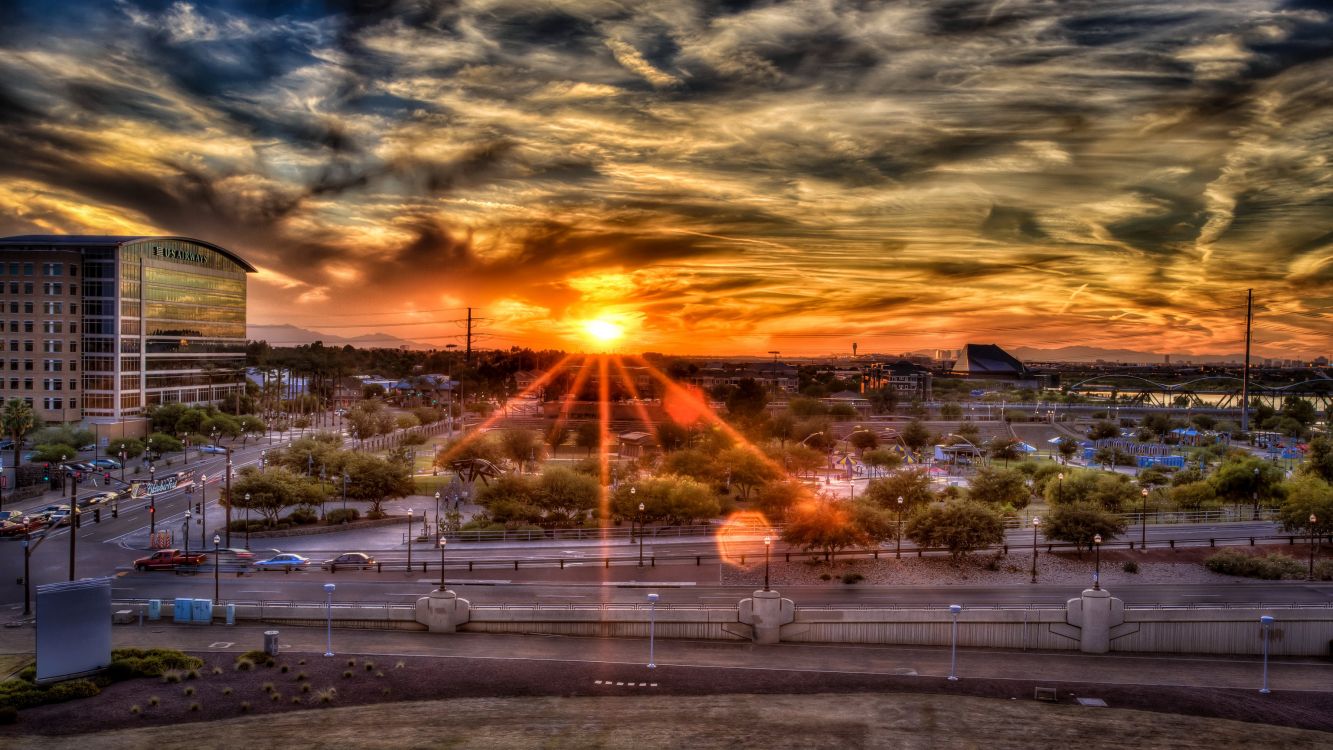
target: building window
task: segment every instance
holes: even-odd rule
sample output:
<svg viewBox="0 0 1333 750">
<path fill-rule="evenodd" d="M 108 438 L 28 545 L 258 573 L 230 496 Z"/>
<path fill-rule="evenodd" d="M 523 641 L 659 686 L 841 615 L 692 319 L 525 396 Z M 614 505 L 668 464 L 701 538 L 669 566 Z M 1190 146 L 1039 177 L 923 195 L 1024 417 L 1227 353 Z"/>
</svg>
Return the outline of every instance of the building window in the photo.
<svg viewBox="0 0 1333 750">
<path fill-rule="evenodd" d="M 69 266 L 69 276 L 78 276 L 78 265 L 71 263 Z M 73 404 L 71 401 L 71 408 Z"/>
<path fill-rule="evenodd" d="M 33 371 L 34 360 L 30 359 L 24 359 L 24 371 Z"/>
<path fill-rule="evenodd" d="M 11 333 L 19 333 L 19 320 L 10 320 L 9 323 L 9 329 Z"/>
<path fill-rule="evenodd" d="M 18 371 L 20 368 L 19 359 L 9 359 L 9 369 L 12 371 Z"/>
<path fill-rule="evenodd" d="M 69 327 L 69 331 L 71 334 L 78 333 L 78 324 L 74 322 L 70 322 Z"/>
<path fill-rule="evenodd" d="M 34 282 L 23 282 L 23 294 L 30 296 L 34 294 Z"/>
<path fill-rule="evenodd" d="M 26 314 L 32 314 L 34 310 L 34 303 L 31 301 L 25 301 L 23 304 L 23 312 Z"/>
<path fill-rule="evenodd" d="M 18 276 L 20 273 L 20 264 L 16 262 L 12 262 L 8 264 L 8 271 L 9 275 L 14 276 Z"/>
<path fill-rule="evenodd" d="M 70 310 L 69 311 L 71 315 L 78 315 L 78 303 L 71 302 L 69 306 Z"/>
<path fill-rule="evenodd" d="M 71 372 L 77 372 L 78 370 L 77 363 L 78 365 L 78 360 L 74 359 L 70 359 L 68 362 L 68 370 Z"/>
<path fill-rule="evenodd" d="M 15 281 L 11 281 L 9 284 L 9 293 L 13 295 L 19 294 L 20 287 L 19 282 Z"/>
<path fill-rule="evenodd" d="M 32 390 L 33 388 L 34 378 L 25 378 L 23 382 L 23 390 Z"/>
<path fill-rule="evenodd" d="M 10 390 L 18 390 L 20 382 L 18 378 L 10 378 L 9 384 Z"/>
<path fill-rule="evenodd" d="M 34 352 L 34 342 L 31 340 L 25 340 L 23 343 L 25 352 Z"/>
<path fill-rule="evenodd" d="M 34 264 L 30 262 L 24 262 L 23 265 L 23 276 L 34 276 Z"/>
<path fill-rule="evenodd" d="M 19 313 L 19 303 L 16 301 L 11 301 L 9 305 L 10 313 L 15 314 Z"/>
<path fill-rule="evenodd" d="M 11 352 L 15 352 L 19 351 L 19 340 L 9 340 L 9 349 Z"/>
<path fill-rule="evenodd" d="M 34 330 L 34 325 L 33 321 L 29 320 L 25 320 L 23 323 L 23 332 L 28 333 L 32 333 Z"/>
<path fill-rule="evenodd" d="M 77 379 L 68 379 L 68 388 L 72 391 L 77 390 Z"/>
<path fill-rule="evenodd" d="M 69 408 L 72 410 L 78 408 L 78 403 L 76 398 L 69 398 Z"/>
</svg>

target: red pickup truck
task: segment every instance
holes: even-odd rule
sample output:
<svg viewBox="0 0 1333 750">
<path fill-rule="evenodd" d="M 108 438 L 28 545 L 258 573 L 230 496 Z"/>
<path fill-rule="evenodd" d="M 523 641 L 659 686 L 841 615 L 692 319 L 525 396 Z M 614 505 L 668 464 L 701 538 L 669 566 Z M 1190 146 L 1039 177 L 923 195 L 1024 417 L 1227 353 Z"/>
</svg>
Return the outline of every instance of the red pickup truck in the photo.
<svg viewBox="0 0 1333 750">
<path fill-rule="evenodd" d="M 203 564 L 208 557 L 204 554 L 188 554 L 176 549 L 166 549 L 155 552 L 152 556 L 137 559 L 133 562 L 135 569 L 139 571 L 156 570 L 173 570 L 180 566 L 197 566 Z"/>
</svg>

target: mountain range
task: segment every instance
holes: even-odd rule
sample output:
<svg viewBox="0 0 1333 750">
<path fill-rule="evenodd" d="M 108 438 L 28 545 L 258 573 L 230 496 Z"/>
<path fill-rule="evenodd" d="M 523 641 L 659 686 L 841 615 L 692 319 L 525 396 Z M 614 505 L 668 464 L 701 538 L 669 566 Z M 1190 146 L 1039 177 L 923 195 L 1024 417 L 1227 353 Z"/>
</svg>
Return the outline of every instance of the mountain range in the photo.
<svg viewBox="0 0 1333 750">
<path fill-rule="evenodd" d="M 273 347 L 291 347 L 311 344 L 318 341 L 329 347 L 350 345 L 359 348 L 394 348 L 423 349 L 440 348 L 383 333 L 365 334 L 353 337 L 346 337 L 314 331 L 287 324 L 280 325 L 247 325 L 247 338 L 253 341 L 265 341 Z"/>
</svg>

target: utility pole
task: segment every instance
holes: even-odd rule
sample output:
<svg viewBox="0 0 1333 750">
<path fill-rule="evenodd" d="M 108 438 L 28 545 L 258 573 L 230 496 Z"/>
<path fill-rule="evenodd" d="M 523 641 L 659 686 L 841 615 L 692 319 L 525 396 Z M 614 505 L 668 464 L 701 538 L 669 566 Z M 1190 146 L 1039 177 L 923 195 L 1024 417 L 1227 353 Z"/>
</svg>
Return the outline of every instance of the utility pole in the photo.
<svg viewBox="0 0 1333 750">
<path fill-rule="evenodd" d="M 225 495 L 226 497 L 224 526 L 226 542 L 230 548 L 232 491 L 231 490 L 232 468 L 231 449 L 228 445 L 226 454 L 225 481 Z M 247 504 L 247 537 L 248 535 L 248 502 Z"/>
<path fill-rule="evenodd" d="M 1242 387 L 1241 421 L 1240 426 L 1242 432 L 1248 432 L 1248 389 L 1250 372 L 1252 314 L 1252 301 L 1253 289 L 1248 289 L 1247 295 L 1246 331 L 1245 342 L 1245 352 L 1243 368 Z"/>
<path fill-rule="evenodd" d="M 470 366 L 472 351 L 472 332 L 473 324 L 472 309 L 470 306 L 467 310 L 466 337 L 465 364 Z M 1248 361 L 1248 353 L 1247 358 Z"/>
</svg>

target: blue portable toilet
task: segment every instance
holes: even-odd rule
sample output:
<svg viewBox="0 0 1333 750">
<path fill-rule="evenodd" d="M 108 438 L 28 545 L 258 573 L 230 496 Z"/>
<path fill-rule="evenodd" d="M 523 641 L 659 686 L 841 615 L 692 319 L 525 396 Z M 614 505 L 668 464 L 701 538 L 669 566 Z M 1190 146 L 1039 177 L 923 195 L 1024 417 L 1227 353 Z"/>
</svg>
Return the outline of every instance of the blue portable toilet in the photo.
<svg viewBox="0 0 1333 750">
<path fill-rule="evenodd" d="M 231 626 L 235 624 L 235 603 L 228 603 L 226 606 L 226 625 Z"/>
<path fill-rule="evenodd" d="M 160 619 L 161 615 L 161 600 L 157 599 L 151 599 L 148 601 L 147 616 L 150 621 L 155 621 Z"/>
<path fill-rule="evenodd" d="M 193 598 L 177 598 L 174 600 L 173 615 L 173 621 L 176 623 L 186 623 L 190 622 L 193 615 Z"/>
<path fill-rule="evenodd" d="M 193 599 L 192 617 L 191 622 L 198 624 L 211 624 L 213 603 L 210 599 Z"/>
</svg>

